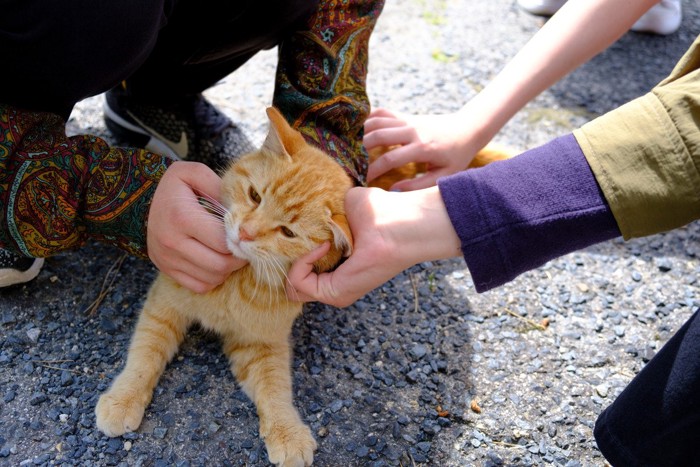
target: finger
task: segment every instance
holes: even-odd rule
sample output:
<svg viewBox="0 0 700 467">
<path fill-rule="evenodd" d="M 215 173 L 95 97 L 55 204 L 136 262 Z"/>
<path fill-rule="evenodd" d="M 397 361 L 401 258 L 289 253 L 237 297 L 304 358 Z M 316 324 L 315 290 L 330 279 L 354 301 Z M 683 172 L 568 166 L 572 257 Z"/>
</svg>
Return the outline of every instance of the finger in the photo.
<svg viewBox="0 0 700 467">
<path fill-rule="evenodd" d="M 216 285 L 206 283 L 201 281 L 181 271 L 173 271 L 172 273 L 167 275 L 170 277 L 182 286 L 193 292 L 200 294 L 208 292 L 214 289 Z"/>
<path fill-rule="evenodd" d="M 319 301 L 315 297 L 311 296 L 299 291 L 288 283 L 286 291 L 287 293 L 287 298 L 292 301 L 305 303 L 310 302 Z"/>
<path fill-rule="evenodd" d="M 371 111 L 368 117 L 369 118 L 384 117 L 391 118 L 400 118 L 401 113 L 391 111 L 385 108 L 380 107 L 372 110 Z"/>
<path fill-rule="evenodd" d="M 347 293 L 342 293 L 333 287 L 334 276 L 338 274 L 338 268 L 335 271 L 322 273 L 318 275 L 312 272 L 307 275 L 302 281 L 295 284 L 291 293 L 290 298 L 294 300 L 307 302 L 312 301 L 317 301 L 338 307 L 344 307 L 354 302 L 354 299 L 348 299 Z M 344 294 L 343 298 L 340 294 Z"/>
<path fill-rule="evenodd" d="M 365 137 L 372 132 L 382 129 L 399 127 L 406 126 L 406 122 L 402 120 L 394 118 L 380 117 L 373 117 L 366 120 L 364 125 Z"/>
<path fill-rule="evenodd" d="M 326 241 L 310 252 L 303 256 L 300 260 L 312 267 L 314 263 L 324 257 L 330 250 L 330 242 Z"/>
<path fill-rule="evenodd" d="M 180 161 L 175 164 L 187 164 L 187 166 L 181 166 L 178 174 L 182 180 L 190 186 L 192 190 L 220 201 L 221 189 L 221 179 L 214 171 L 204 164 L 196 162 L 190 162 Z"/>
<path fill-rule="evenodd" d="M 368 166 L 367 181 L 370 182 L 374 179 L 395 168 L 401 167 L 410 162 L 424 162 L 425 153 L 419 149 L 418 145 L 406 145 L 391 150 L 387 152 Z"/>
<path fill-rule="evenodd" d="M 377 130 L 365 135 L 363 139 L 363 143 L 368 150 L 380 146 L 385 146 L 389 147 L 399 145 L 406 145 L 410 143 L 419 141 L 416 131 L 413 127 L 403 125 L 395 127 Z"/>
<path fill-rule="evenodd" d="M 178 269 L 187 274 L 203 282 L 215 284 L 219 284 L 233 271 L 236 266 L 240 266 L 241 260 L 230 254 L 222 254 L 210 249 L 194 238 L 183 240 L 179 246 L 178 251 L 180 254 L 180 259 L 172 259 L 177 262 L 172 264 L 184 265 L 182 266 L 174 266 L 173 269 Z"/>
<path fill-rule="evenodd" d="M 184 231 L 189 235 L 207 248 L 224 255 L 231 255 L 226 240 L 226 233 L 222 222 L 196 222 L 197 216 L 191 216 L 190 224 Z M 203 210 L 203 215 L 212 215 L 207 213 Z"/>
<path fill-rule="evenodd" d="M 210 168 L 203 164 L 194 162 L 177 161 L 168 170 L 176 169 L 173 175 L 179 179 L 180 187 L 180 192 L 184 196 L 188 189 L 193 201 L 180 204 L 170 220 L 174 225 L 178 225 L 183 233 L 196 239 L 207 247 L 225 255 L 230 253 L 226 244 L 225 233 L 222 223 L 217 221 L 213 222 L 201 222 L 201 219 L 210 219 L 215 220 L 214 216 L 197 202 L 197 197 L 201 195 L 218 201 L 220 198 L 221 180 Z"/>
<path fill-rule="evenodd" d="M 436 171 L 430 171 L 419 177 L 400 181 L 393 185 L 390 189 L 392 191 L 398 191 L 405 192 L 423 189 L 435 186 L 437 183 L 437 179 L 442 176 L 447 175 Z"/>
<path fill-rule="evenodd" d="M 205 248 L 202 255 L 196 258 L 197 264 L 186 258 L 181 258 L 181 261 L 186 261 L 186 267 L 182 268 L 182 262 L 174 263 L 172 267 L 166 265 L 157 265 L 158 269 L 171 277 L 181 285 L 189 289 L 198 293 L 202 293 L 211 290 L 225 281 L 231 272 L 247 264 L 247 261 L 237 258 L 232 255 L 221 255 L 217 254 L 204 258 L 205 253 L 212 251 Z M 202 245 L 192 239 L 192 247 L 187 247 L 191 250 L 199 249 L 196 245 Z M 200 262 L 204 259 L 204 263 Z"/>
<path fill-rule="evenodd" d="M 330 242 L 324 242 L 323 244 L 295 261 L 288 272 L 288 281 L 287 294 L 290 299 L 297 301 L 308 301 L 317 300 L 318 290 L 317 286 L 318 279 L 318 275 L 313 272 L 313 264 L 327 254 L 330 249 Z"/>
</svg>

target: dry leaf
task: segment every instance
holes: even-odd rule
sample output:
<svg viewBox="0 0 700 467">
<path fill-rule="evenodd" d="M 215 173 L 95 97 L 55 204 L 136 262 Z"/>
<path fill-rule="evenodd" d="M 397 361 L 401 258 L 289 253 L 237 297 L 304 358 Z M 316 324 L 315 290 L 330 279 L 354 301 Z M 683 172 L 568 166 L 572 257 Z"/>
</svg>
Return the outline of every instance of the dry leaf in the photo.
<svg viewBox="0 0 700 467">
<path fill-rule="evenodd" d="M 473 399 L 470 404 L 470 407 L 472 411 L 478 414 L 482 412 L 482 410 L 478 403 L 476 399 Z"/>
</svg>

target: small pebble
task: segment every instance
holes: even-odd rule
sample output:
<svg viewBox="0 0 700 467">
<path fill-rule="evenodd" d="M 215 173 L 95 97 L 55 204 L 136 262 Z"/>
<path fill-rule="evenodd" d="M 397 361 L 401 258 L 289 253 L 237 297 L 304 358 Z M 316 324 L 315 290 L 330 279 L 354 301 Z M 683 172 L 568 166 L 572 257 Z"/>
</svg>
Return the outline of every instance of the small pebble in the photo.
<svg viewBox="0 0 700 467">
<path fill-rule="evenodd" d="M 30 328 L 26 333 L 28 337 L 32 342 L 36 343 L 38 340 L 41 333 L 41 330 L 37 328 Z"/>
<path fill-rule="evenodd" d="M 598 395 L 602 398 L 603 398 L 607 397 L 609 390 L 610 389 L 608 385 L 603 383 L 596 386 L 595 385 L 595 390 Z"/>
</svg>

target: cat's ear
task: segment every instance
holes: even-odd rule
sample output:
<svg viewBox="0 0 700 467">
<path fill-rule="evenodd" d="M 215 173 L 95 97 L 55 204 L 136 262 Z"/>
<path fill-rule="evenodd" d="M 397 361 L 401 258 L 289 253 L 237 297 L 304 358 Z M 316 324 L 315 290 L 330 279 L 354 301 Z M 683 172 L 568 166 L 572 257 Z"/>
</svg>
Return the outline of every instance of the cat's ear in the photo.
<svg viewBox="0 0 700 467">
<path fill-rule="evenodd" d="M 350 227 L 346 218 L 345 215 L 340 214 L 336 214 L 331 216 L 331 228 L 334 239 L 334 245 L 338 250 L 342 252 L 343 257 L 348 257 L 352 254 L 353 246 L 353 239 Z"/>
<path fill-rule="evenodd" d="M 302 135 L 296 130 L 292 128 L 281 113 L 274 106 L 267 108 L 267 114 L 270 121 L 270 125 L 268 134 L 263 145 L 264 148 L 275 154 L 279 154 L 290 158 L 302 147 L 306 144 Z"/>
<path fill-rule="evenodd" d="M 352 235 L 349 225 L 345 216 L 341 214 L 331 215 L 329 221 L 333 236 L 333 245 L 326 255 L 314 263 L 314 270 L 317 274 L 322 272 L 329 271 L 336 267 L 340 262 L 343 257 L 347 257 L 352 253 L 353 245 Z M 329 210 L 328 214 L 331 214 Z"/>
</svg>

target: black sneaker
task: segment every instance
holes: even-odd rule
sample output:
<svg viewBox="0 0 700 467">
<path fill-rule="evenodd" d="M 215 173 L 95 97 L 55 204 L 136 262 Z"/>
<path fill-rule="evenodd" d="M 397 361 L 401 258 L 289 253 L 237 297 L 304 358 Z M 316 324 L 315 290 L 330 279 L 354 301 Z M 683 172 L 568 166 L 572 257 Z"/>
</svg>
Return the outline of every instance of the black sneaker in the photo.
<svg viewBox="0 0 700 467">
<path fill-rule="evenodd" d="M 33 258 L 20 255 L 9 250 L 0 249 L 0 287 L 5 287 L 17 284 L 28 282 L 35 278 L 39 273 L 44 262 L 44 258 Z"/>
<path fill-rule="evenodd" d="M 104 110 L 105 122 L 110 131 L 122 142 L 173 158 L 203 162 L 216 171 L 225 168 L 232 159 L 254 149 L 250 141 L 239 127 L 210 103 L 200 94 L 179 98 L 178 101 L 166 107 L 160 107 L 135 100 L 121 85 L 107 92 Z"/>
</svg>

